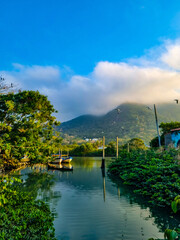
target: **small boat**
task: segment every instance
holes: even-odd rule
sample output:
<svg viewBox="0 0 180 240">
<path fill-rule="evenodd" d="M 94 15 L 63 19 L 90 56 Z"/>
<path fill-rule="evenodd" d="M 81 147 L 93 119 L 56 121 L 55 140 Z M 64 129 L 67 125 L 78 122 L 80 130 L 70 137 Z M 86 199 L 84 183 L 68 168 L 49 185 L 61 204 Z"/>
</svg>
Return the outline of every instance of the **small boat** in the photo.
<svg viewBox="0 0 180 240">
<path fill-rule="evenodd" d="M 67 158 L 62 158 L 62 161 L 60 162 L 65 163 L 70 163 L 72 161 L 72 157 L 65 157 Z"/>
<path fill-rule="evenodd" d="M 52 156 L 54 159 L 54 161 L 50 162 L 54 164 L 66 163 L 70 163 L 72 161 L 72 157 L 69 157 L 69 153 L 68 151 L 66 155 L 63 155 L 62 153 L 62 149 L 61 152 L 59 148 L 59 154 L 53 154 Z"/>
<path fill-rule="evenodd" d="M 57 166 L 58 165 L 55 165 L 48 163 L 48 169 L 54 170 L 67 171 L 73 171 L 73 166 L 72 165 L 64 166 L 61 164 Z"/>
<path fill-rule="evenodd" d="M 56 158 L 55 160 L 50 162 L 52 164 L 61 164 L 62 160 L 62 158 Z"/>
</svg>

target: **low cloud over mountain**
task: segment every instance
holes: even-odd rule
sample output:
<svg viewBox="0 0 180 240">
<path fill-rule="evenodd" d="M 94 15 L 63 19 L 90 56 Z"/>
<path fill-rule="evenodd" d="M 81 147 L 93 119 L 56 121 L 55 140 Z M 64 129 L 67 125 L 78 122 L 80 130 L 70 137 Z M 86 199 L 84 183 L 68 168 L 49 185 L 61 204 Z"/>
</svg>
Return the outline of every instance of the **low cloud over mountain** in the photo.
<svg viewBox="0 0 180 240">
<path fill-rule="evenodd" d="M 38 90 L 49 98 L 59 112 L 58 117 L 61 122 L 83 114 L 101 114 L 105 113 L 114 107 L 124 102 L 136 102 L 149 104 L 154 103 L 167 102 L 171 103 L 176 98 L 180 98 L 180 40 L 174 41 L 165 41 L 161 46 L 154 48 L 147 52 L 145 56 L 138 58 L 129 59 L 123 62 L 115 63 L 106 61 L 98 62 L 92 72 L 86 76 L 82 76 L 74 74 L 67 68 L 62 69 L 58 66 L 39 66 L 35 65 L 31 66 L 24 66 L 20 64 L 13 64 L 13 69 L 10 71 L 1 71 L 0 74 L 4 76 L 8 82 L 12 82 L 16 84 L 17 88 L 31 90 Z"/>
</svg>

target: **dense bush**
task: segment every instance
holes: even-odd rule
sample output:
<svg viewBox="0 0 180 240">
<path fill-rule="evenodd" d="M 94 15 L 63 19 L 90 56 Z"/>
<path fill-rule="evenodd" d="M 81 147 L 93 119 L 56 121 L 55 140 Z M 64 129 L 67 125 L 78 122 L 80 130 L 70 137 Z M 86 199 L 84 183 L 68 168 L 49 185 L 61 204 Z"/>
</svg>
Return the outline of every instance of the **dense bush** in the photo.
<svg viewBox="0 0 180 240">
<path fill-rule="evenodd" d="M 177 161 L 174 159 L 176 154 L 175 150 L 160 152 L 155 152 L 151 150 L 146 151 L 132 151 L 128 153 L 127 151 L 120 151 L 120 158 L 110 164 L 108 171 L 110 175 L 120 177 L 124 182 L 124 183 L 129 185 L 134 186 L 136 192 L 148 197 L 150 202 L 157 205 L 162 206 L 170 206 L 172 200 L 179 194 L 180 190 L 180 180 L 179 176 L 180 172 L 180 168 Z"/>
<path fill-rule="evenodd" d="M 0 239 L 4 240 L 19 239 L 29 240 L 32 239 L 53 240 L 55 239 L 54 235 L 54 231 L 53 222 L 54 218 L 47 204 L 39 200 L 35 200 L 35 197 L 21 190 L 22 186 L 21 180 L 9 178 L 4 178 L 6 179 L 1 179 L 0 186 Z"/>
</svg>

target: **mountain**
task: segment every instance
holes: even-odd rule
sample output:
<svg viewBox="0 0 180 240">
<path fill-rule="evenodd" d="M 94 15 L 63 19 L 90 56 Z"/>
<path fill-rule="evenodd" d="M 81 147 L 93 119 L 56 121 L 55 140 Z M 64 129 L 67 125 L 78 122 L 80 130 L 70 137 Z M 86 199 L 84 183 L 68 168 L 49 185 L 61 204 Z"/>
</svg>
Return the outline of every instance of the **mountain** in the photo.
<svg viewBox="0 0 180 240">
<path fill-rule="evenodd" d="M 157 135 L 156 129 L 154 111 L 152 106 L 151 109 L 147 106 L 142 104 L 129 103 L 125 103 L 118 106 L 118 110 L 114 109 L 103 116 L 83 115 L 61 124 L 58 130 L 59 130 L 64 134 L 72 135 L 79 138 L 102 138 L 102 136 L 105 136 L 107 141 L 115 140 L 117 136 L 122 140 L 127 140 L 136 137 L 140 138 L 148 144 L 153 137 Z M 175 104 L 157 104 L 157 112 L 159 124 L 162 122 L 180 121 L 180 105 L 173 103 Z"/>
</svg>

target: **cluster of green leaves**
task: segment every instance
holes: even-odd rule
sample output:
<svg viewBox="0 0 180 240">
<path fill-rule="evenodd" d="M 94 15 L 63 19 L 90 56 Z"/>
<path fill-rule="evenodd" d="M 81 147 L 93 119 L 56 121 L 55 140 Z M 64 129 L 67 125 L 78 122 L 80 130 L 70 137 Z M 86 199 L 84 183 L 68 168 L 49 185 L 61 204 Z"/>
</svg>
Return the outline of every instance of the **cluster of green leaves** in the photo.
<svg viewBox="0 0 180 240">
<path fill-rule="evenodd" d="M 156 152 L 152 150 L 148 150 L 146 151 L 132 151 L 128 153 L 127 151 L 121 151 L 119 159 L 111 163 L 108 170 L 110 175 L 120 177 L 124 182 L 124 183 L 132 186 L 135 188 L 135 192 L 143 195 L 149 198 L 149 202 L 156 205 L 163 206 L 170 206 L 171 202 L 180 192 L 180 180 L 179 176 L 180 172 L 180 166 L 178 165 L 178 161 L 174 160 L 177 151 L 173 150 L 160 152 Z"/>
<path fill-rule="evenodd" d="M 170 229 L 166 229 L 164 235 L 165 239 L 171 240 L 180 239 L 176 237 L 179 237 L 180 229 L 178 228 L 174 230 Z"/>
<path fill-rule="evenodd" d="M 54 233 L 55 231 L 53 225 L 54 216 L 50 211 L 48 205 L 43 202 L 39 200 L 35 200 L 35 196 L 33 196 L 27 192 L 23 191 L 22 192 L 23 184 L 20 179 L 14 178 L 9 178 L 8 177 L 1 179 L 0 186 L 0 239 L 4 240 L 17 239 L 24 239 L 28 240 L 33 239 L 55 240 Z"/>
<path fill-rule="evenodd" d="M 177 213 L 178 210 L 180 210 L 180 195 L 178 195 L 178 197 L 177 195 L 172 203 L 171 202 L 171 207 L 174 213 Z"/>
<path fill-rule="evenodd" d="M 179 227 L 172 230 L 173 229 L 166 229 L 164 235 L 165 239 L 167 238 L 169 240 L 175 240 L 178 236 L 178 240 L 180 236 L 180 229 Z M 180 210 L 180 195 L 179 195 L 177 196 L 176 196 L 174 200 L 171 204 L 171 207 L 174 213 L 178 213 L 176 212 Z"/>
<path fill-rule="evenodd" d="M 180 229 L 179 227 L 172 230 L 173 229 L 166 229 L 164 233 L 164 238 L 170 240 L 174 240 L 179 239 L 180 235 Z M 178 210 L 180 210 L 180 195 L 176 196 L 174 200 L 171 204 L 171 207 L 174 213 L 177 213 Z M 156 240 L 153 238 L 149 238 L 151 239 L 147 239 L 150 240 Z"/>
<path fill-rule="evenodd" d="M 59 124 L 56 119 L 52 114 L 56 112 L 52 105 L 48 100 L 46 96 L 42 95 L 37 91 L 23 91 L 16 94 L 12 93 L 9 93 L 5 95 L 0 95 L 0 146 L 1 158 L 3 158 L 5 162 L 19 160 L 25 156 L 27 156 L 30 161 L 45 161 L 50 157 L 51 153 L 57 150 L 61 141 L 59 134 L 54 132 L 53 126 Z"/>
</svg>

